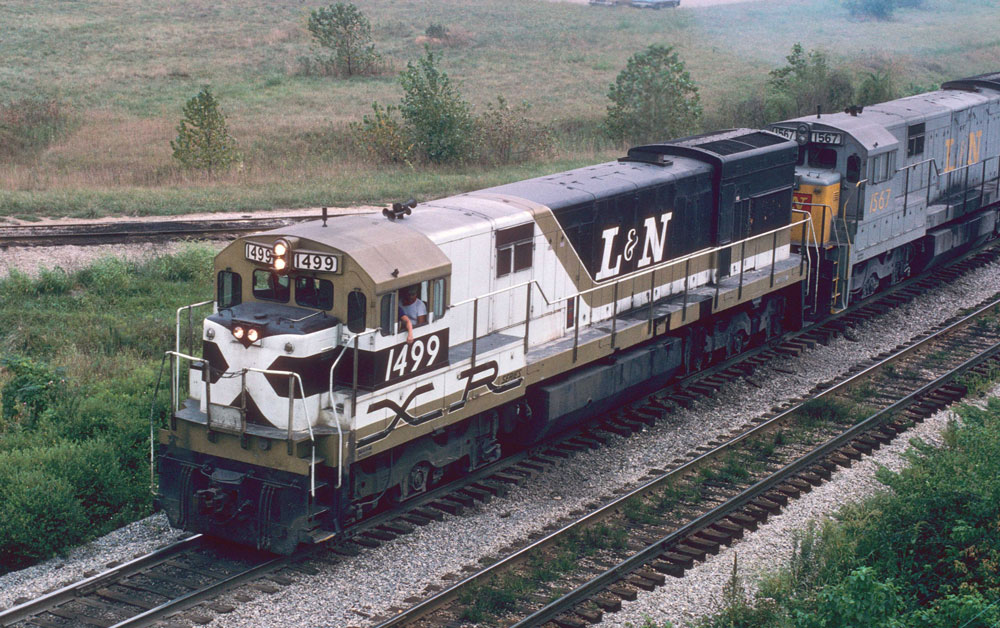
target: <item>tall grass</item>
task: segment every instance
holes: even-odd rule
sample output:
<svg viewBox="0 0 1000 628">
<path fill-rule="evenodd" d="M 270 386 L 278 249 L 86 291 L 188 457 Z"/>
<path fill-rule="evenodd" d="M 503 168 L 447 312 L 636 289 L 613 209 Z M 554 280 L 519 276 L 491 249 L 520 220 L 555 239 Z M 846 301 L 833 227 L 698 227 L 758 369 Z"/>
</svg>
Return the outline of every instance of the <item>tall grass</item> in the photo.
<svg viewBox="0 0 1000 628">
<path fill-rule="evenodd" d="M 316 55 L 304 24 L 311 4 L 257 1 L 160 3 L 153 0 L 46 3 L 11 0 L 1 9 L 5 28 L 0 47 L 6 70 L 0 74 L 0 93 L 15 103 L 51 92 L 75 112 L 74 133 L 56 134 L 30 161 L 0 158 L 0 214 L 99 215 L 106 213 L 174 213 L 190 209 L 251 209 L 389 201 L 412 195 L 422 197 L 459 191 L 518 174 L 510 169 L 489 177 L 473 167 L 466 173 L 375 171 L 353 153 L 346 136 L 346 126 L 370 111 L 372 101 L 397 103 L 402 94 L 393 72 L 383 77 L 338 79 L 303 74 L 301 59 Z M 899 10 L 891 23 L 852 22 L 838 0 L 772 0 L 654 12 L 534 0 L 487 1 L 481 0 L 366 0 L 358 5 L 373 22 L 376 47 L 396 71 L 423 53 L 419 40 L 432 24 L 462 35 L 462 46 L 441 49 L 442 66 L 478 111 L 501 95 L 513 105 L 529 101 L 533 119 L 554 128 L 557 148 L 551 160 L 521 171 L 536 174 L 620 154 L 598 131 L 607 106 L 607 88 L 630 56 L 653 42 L 675 46 L 699 85 L 710 124 L 725 126 L 738 88 L 757 89 L 796 42 L 830 52 L 833 62 L 859 69 L 871 68 L 872 49 L 892 50 L 902 85 L 932 86 L 947 78 L 993 69 L 1000 49 L 993 26 L 1000 14 L 995 4 L 976 0 L 927 0 L 925 10 Z M 243 170 L 213 179 L 182 173 L 172 161 L 169 150 L 184 101 L 210 83 L 246 158 Z"/>
</svg>

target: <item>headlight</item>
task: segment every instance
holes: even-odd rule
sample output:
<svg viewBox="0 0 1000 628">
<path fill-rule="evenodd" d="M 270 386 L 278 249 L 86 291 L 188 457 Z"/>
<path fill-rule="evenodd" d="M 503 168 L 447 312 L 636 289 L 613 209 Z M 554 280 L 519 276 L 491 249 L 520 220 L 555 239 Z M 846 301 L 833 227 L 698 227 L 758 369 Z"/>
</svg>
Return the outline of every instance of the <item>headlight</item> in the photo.
<svg viewBox="0 0 1000 628">
<path fill-rule="evenodd" d="M 287 247 L 286 243 L 282 241 L 277 241 L 274 246 L 274 255 L 279 256 L 283 256 L 287 251 Z"/>
<path fill-rule="evenodd" d="M 257 341 L 259 336 L 258 332 L 255 328 L 250 328 L 247 332 L 247 338 L 251 343 Z"/>
<path fill-rule="evenodd" d="M 205 333 L 207 339 L 211 340 L 214 339 L 215 335 L 215 330 L 212 328 L 208 328 Z"/>
<path fill-rule="evenodd" d="M 235 338 L 239 340 L 243 338 L 244 334 L 244 329 L 240 326 L 238 326 L 233 329 L 233 334 Z"/>
<path fill-rule="evenodd" d="M 274 266 L 275 270 L 280 271 L 284 270 L 286 266 L 286 260 L 280 257 L 276 257 L 274 261 Z"/>
</svg>

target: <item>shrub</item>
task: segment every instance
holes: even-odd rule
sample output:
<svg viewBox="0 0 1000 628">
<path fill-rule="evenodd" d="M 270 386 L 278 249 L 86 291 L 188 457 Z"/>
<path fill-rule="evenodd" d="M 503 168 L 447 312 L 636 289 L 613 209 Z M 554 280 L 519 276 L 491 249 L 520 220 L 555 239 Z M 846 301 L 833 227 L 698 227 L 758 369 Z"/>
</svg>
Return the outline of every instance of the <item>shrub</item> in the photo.
<svg viewBox="0 0 1000 628">
<path fill-rule="evenodd" d="M 839 111 L 850 105 L 853 98 L 853 87 L 849 76 L 843 70 L 831 68 L 826 53 L 812 49 L 807 54 L 801 44 L 796 43 L 787 57 L 787 65 L 771 71 L 768 84 L 769 90 L 765 108 L 771 121 L 796 117 L 815 112 L 818 106 L 827 112 Z"/>
<path fill-rule="evenodd" d="M 381 72 L 383 65 L 381 56 L 375 52 L 371 34 L 371 24 L 367 17 L 353 4 L 339 2 L 324 8 L 313 10 L 306 25 L 318 45 L 333 51 L 327 58 L 317 58 L 317 62 L 330 74 L 345 76 L 376 74 Z"/>
<path fill-rule="evenodd" d="M 429 38 L 441 40 L 446 40 L 449 36 L 449 31 L 447 27 L 441 24 L 435 23 L 431 23 L 425 31 L 425 35 Z"/>
<path fill-rule="evenodd" d="M 206 87 L 194 97 L 187 101 L 183 109 L 183 116 L 177 128 L 177 138 L 171 142 L 174 158 L 179 161 L 184 168 L 205 170 L 210 176 L 219 171 L 227 169 L 240 160 L 235 140 L 230 134 L 225 118 L 219 108 L 218 102 L 211 93 L 210 88 Z"/>
<path fill-rule="evenodd" d="M 876 70 L 864 73 L 857 95 L 857 104 L 864 106 L 886 102 L 898 98 L 898 91 L 895 86 L 892 74 L 889 70 Z"/>
<path fill-rule="evenodd" d="M 131 520 L 148 509 L 149 497 L 147 487 L 136 476 L 145 476 L 144 471 L 129 470 L 119 462 L 118 446 L 101 438 L 81 443 L 62 441 L 45 446 L 0 453 L 0 508 L 6 515 L 0 519 L 0 565 L 7 569 L 16 568 L 51 555 Z"/>
<path fill-rule="evenodd" d="M 64 135 L 70 126 L 70 116 L 67 108 L 55 99 L 38 99 L 28 98 L 0 105 L 0 160 L 13 160 L 32 157 L 45 149 L 60 137 Z"/>
<path fill-rule="evenodd" d="M 0 390 L 2 412 L 0 416 L 5 424 L 27 421 L 32 422 L 53 403 L 65 383 L 65 373 L 60 369 L 52 369 L 47 365 L 25 357 L 12 356 L 0 360 L 0 366 L 9 372 L 12 376 Z"/>
<path fill-rule="evenodd" d="M 468 104 L 446 74 L 437 67 L 437 60 L 430 49 L 425 49 L 425 56 L 420 58 L 416 63 L 408 62 L 407 67 L 400 75 L 400 82 L 404 93 L 400 109 L 414 145 L 427 160 L 436 163 L 451 163 L 465 161 L 470 157 L 472 145 L 471 139 L 474 123 Z"/>
<path fill-rule="evenodd" d="M 352 123 L 350 127 L 357 148 L 367 159 L 380 163 L 409 163 L 414 144 L 409 141 L 406 131 L 394 115 L 396 108 L 392 105 L 384 107 L 373 101 L 373 114 L 365 115 L 360 123 Z"/>
<path fill-rule="evenodd" d="M 502 96 L 498 96 L 495 103 L 487 103 L 485 112 L 477 118 L 477 141 L 481 161 L 494 164 L 507 164 L 532 158 L 549 155 L 553 149 L 552 135 L 549 129 L 527 117 L 530 105 L 525 102 L 512 108 Z"/>
<path fill-rule="evenodd" d="M 609 89 L 608 97 L 612 104 L 608 106 L 605 126 L 607 134 L 614 140 L 638 143 L 663 140 L 691 133 L 697 129 L 702 112 L 697 87 L 673 47 L 651 45 L 644 51 L 632 56 Z"/>
</svg>

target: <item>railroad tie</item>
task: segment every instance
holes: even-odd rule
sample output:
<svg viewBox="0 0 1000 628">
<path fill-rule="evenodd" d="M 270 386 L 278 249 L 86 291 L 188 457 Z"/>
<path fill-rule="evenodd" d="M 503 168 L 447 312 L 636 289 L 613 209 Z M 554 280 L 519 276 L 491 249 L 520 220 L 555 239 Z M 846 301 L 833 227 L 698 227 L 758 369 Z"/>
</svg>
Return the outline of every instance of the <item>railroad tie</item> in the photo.
<svg viewBox="0 0 1000 628">
<path fill-rule="evenodd" d="M 653 582 L 637 575 L 631 575 L 625 579 L 627 583 L 647 592 L 655 590 L 656 584 Z"/>
<path fill-rule="evenodd" d="M 595 624 L 600 623 L 603 618 L 603 611 L 580 607 L 576 607 L 573 612 L 581 617 L 590 624 Z"/>
<path fill-rule="evenodd" d="M 592 598 L 592 601 L 599 607 L 606 612 L 618 612 L 621 608 L 621 598 L 616 596 L 608 595 L 602 593 Z"/>
</svg>

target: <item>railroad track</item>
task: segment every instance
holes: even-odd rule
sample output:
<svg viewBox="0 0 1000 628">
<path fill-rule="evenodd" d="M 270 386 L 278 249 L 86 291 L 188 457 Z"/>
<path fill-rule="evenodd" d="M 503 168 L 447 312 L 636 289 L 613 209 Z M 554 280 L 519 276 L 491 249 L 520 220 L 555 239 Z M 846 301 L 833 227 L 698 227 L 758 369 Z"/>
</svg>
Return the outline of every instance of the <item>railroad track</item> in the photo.
<svg viewBox="0 0 1000 628">
<path fill-rule="evenodd" d="M 321 217 L 317 216 L 276 216 L 257 218 L 217 218 L 190 220 L 130 221 L 104 223 L 90 223 L 55 225 L 34 225 L 0 226 L 0 249 L 11 247 L 117 244 L 144 242 L 154 242 L 195 238 L 229 238 L 237 235 L 278 228 Z M 336 218 L 334 213 L 329 219 Z"/>
<path fill-rule="evenodd" d="M 712 442 L 696 451 L 689 460 L 677 460 L 635 489 L 584 514 L 559 529 L 379 624 L 378 628 L 402 626 L 449 626 L 483 621 L 520 628 L 547 625 L 576 628 L 599 622 L 604 613 L 618 611 L 623 600 L 633 600 L 644 590 L 653 590 L 669 577 L 682 577 L 693 565 L 754 530 L 795 498 L 828 480 L 832 473 L 891 441 L 906 429 L 966 395 L 966 381 L 994 379 L 1000 374 L 1000 298 L 937 331 L 868 364 L 860 365 L 848 376 L 776 415 L 760 417 L 756 426 L 722 442 Z M 663 394 L 630 409 L 638 416 L 661 417 L 673 401 Z"/>
<path fill-rule="evenodd" d="M 205 604 L 224 591 L 243 585 L 264 593 L 274 593 L 294 580 L 296 573 L 316 573 L 309 563 L 338 563 L 448 515 L 461 516 L 468 510 L 506 493 L 578 452 L 599 447 L 620 436 L 630 436 L 680 408 L 688 407 L 700 398 L 709 397 L 729 381 L 744 377 L 760 366 L 795 355 L 842 333 L 850 333 L 854 326 L 909 301 L 928 290 L 1000 258 L 999 248 L 989 248 L 968 255 L 928 276 L 904 284 L 829 321 L 805 329 L 774 346 L 759 347 L 623 407 L 622 410 L 546 444 L 514 454 L 454 484 L 442 487 L 403 505 L 400 510 L 379 514 L 354 527 L 338 542 L 308 550 L 289 559 L 258 556 L 241 549 L 235 557 L 226 556 L 233 549 L 200 539 L 182 547 L 179 543 L 108 571 L 0 613 L 0 626 L 58 626 L 75 625 L 146 626 L 196 606 L 194 620 L 231 610 L 226 604 Z M 186 587 L 175 581 L 173 589 L 153 583 L 171 580 L 157 577 L 158 564 L 173 568 L 187 561 L 203 579 Z M 200 561 L 222 565 L 235 558 L 244 562 L 220 569 L 196 567 Z M 537 544 L 533 543 L 496 563 L 518 564 L 523 551 Z M 719 502 L 726 490 L 718 486 L 712 495 L 701 498 Z M 702 452 L 720 447 L 722 442 L 713 441 L 702 447 Z M 403 614 L 387 625 L 395 625 L 412 610 L 392 609 Z M 424 603 L 440 609 L 442 601 L 436 596 Z M 697 508 L 687 514 L 692 518 L 701 515 Z M 486 570 L 475 583 L 491 576 Z M 689 463 L 684 460 L 673 460 L 673 465 Z"/>
</svg>

